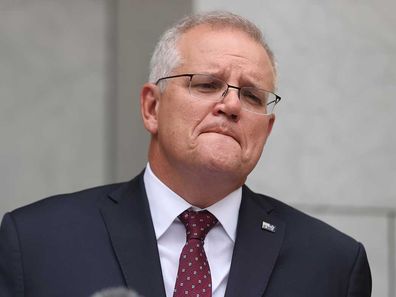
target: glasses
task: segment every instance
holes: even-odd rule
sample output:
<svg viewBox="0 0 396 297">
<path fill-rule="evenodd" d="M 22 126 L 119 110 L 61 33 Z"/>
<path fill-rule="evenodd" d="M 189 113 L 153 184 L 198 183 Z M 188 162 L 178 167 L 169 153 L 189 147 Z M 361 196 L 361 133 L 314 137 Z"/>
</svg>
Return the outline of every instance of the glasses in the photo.
<svg viewBox="0 0 396 297">
<path fill-rule="evenodd" d="M 220 101 L 227 95 L 230 88 L 238 90 L 238 98 L 240 99 L 241 105 L 244 110 L 258 114 L 266 115 L 272 113 L 276 105 L 281 99 L 281 97 L 272 92 L 254 87 L 239 87 L 233 86 L 222 80 L 213 76 L 204 74 L 180 74 L 178 75 L 169 76 L 158 79 L 155 84 L 157 85 L 163 80 L 181 77 L 189 77 L 189 92 L 192 97 L 199 99 L 214 101 Z"/>
</svg>

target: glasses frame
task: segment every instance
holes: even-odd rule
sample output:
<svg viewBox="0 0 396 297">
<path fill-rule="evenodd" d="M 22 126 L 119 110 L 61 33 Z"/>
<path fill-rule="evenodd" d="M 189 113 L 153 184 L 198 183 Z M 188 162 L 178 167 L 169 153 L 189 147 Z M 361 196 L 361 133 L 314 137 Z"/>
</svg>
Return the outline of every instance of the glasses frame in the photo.
<svg viewBox="0 0 396 297">
<path fill-rule="evenodd" d="M 238 90 L 238 97 L 240 101 L 240 93 L 242 88 L 247 88 L 245 87 L 239 87 L 228 84 L 227 82 L 214 76 L 209 74 L 195 73 L 184 73 L 186 74 L 181 74 L 168 76 L 160 78 L 155 82 L 155 85 L 157 85 L 162 81 L 168 79 L 183 77 L 189 77 L 190 79 L 190 84 L 193 76 L 198 75 L 203 75 L 215 78 L 216 79 L 224 82 L 227 86 L 227 88 L 223 93 L 219 100 L 223 98 L 227 95 L 230 88 Z M 273 103 L 274 103 L 274 105 L 270 113 L 261 113 L 249 110 L 245 108 L 242 109 L 246 110 L 246 111 L 261 115 L 267 115 L 272 114 L 274 109 L 276 105 L 280 102 L 281 98 L 280 96 L 270 91 L 268 91 L 264 89 L 256 88 L 256 89 L 264 91 L 272 94 L 275 96 L 275 100 L 273 100 L 267 103 L 267 106 Z M 189 92 L 191 96 L 191 94 L 190 85 L 189 83 Z"/>
</svg>

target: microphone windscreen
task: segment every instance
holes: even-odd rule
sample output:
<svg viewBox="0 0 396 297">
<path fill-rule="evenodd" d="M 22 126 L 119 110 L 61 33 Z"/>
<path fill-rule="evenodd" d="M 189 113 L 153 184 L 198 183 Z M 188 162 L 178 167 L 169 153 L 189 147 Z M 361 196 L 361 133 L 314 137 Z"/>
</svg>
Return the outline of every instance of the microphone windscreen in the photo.
<svg viewBox="0 0 396 297">
<path fill-rule="evenodd" d="M 90 297 L 144 297 L 135 292 L 135 291 L 120 287 L 121 288 L 111 288 L 105 289 L 95 293 L 95 294 Z"/>
</svg>

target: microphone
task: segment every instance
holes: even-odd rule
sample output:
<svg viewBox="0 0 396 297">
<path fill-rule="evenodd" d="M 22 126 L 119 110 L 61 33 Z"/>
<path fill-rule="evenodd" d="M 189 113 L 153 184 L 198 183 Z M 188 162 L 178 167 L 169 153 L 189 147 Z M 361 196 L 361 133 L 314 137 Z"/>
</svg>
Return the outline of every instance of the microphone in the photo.
<svg viewBox="0 0 396 297">
<path fill-rule="evenodd" d="M 122 287 L 117 287 L 119 288 L 108 288 L 95 293 L 90 297 L 143 297 L 143 296 L 138 294 L 136 291 L 127 289 Z"/>
</svg>

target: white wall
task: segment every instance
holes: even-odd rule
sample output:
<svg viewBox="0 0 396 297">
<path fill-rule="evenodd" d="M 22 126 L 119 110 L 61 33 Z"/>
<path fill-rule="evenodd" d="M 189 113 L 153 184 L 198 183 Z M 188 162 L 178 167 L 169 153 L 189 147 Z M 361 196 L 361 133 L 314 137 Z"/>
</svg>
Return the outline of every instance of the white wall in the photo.
<svg viewBox="0 0 396 297">
<path fill-rule="evenodd" d="M 282 1 L 194 0 L 194 11 L 202 11 L 216 9 L 225 9 L 248 17 L 262 28 L 277 57 L 280 75 L 278 93 L 283 97 L 276 110 L 277 120 L 261 161 L 249 179 L 248 184 L 255 190 L 269 194 L 321 218 L 364 243 L 366 247 L 373 272 L 373 297 L 395 297 L 395 245 L 394 241 L 396 198 L 396 103 L 394 96 L 396 89 L 396 41 L 394 31 L 396 20 L 393 14 L 396 9 L 396 2 L 388 0 L 370 1 L 320 1 L 308 0 L 300 1 L 286 0 Z"/>
<path fill-rule="evenodd" d="M 107 31 L 109 18 L 105 0 L 84 0 L 52 1 L 46 0 L 12 1 L 0 0 L 0 161 L 0 186 L 2 194 L 0 202 L 0 217 L 5 212 L 22 205 L 56 193 L 71 191 L 103 183 L 107 179 L 106 164 L 106 95 L 108 86 L 107 67 L 108 60 L 107 45 Z"/>
</svg>

